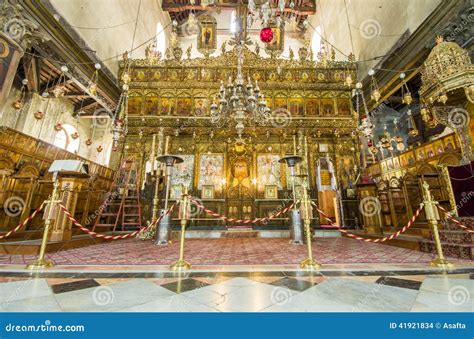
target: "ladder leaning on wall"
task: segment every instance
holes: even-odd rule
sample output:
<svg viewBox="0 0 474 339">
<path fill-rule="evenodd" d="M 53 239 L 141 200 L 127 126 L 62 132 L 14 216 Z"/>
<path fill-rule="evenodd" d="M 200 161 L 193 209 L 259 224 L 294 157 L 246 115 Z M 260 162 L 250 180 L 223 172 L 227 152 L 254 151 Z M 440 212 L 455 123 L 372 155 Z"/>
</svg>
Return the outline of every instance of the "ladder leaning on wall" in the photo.
<svg viewBox="0 0 474 339">
<path fill-rule="evenodd" d="M 106 201 L 103 209 L 96 219 L 93 230 L 111 231 L 115 232 L 118 228 L 123 231 L 135 230 L 141 228 L 141 214 L 140 191 L 140 186 L 138 182 L 138 168 L 135 162 L 126 159 L 122 165 L 118 178 L 114 185 L 111 198 Z"/>
</svg>

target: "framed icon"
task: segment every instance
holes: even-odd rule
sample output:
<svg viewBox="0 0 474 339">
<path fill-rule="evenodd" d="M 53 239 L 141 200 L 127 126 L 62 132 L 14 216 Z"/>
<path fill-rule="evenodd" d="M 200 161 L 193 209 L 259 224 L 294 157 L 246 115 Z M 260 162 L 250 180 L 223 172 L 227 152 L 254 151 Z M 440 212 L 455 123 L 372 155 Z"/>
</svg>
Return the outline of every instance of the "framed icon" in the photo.
<svg viewBox="0 0 474 339">
<path fill-rule="evenodd" d="M 202 187 L 201 198 L 204 199 L 213 199 L 214 197 L 214 185 L 203 185 Z"/>
<path fill-rule="evenodd" d="M 266 185 L 265 188 L 265 199 L 277 199 L 278 197 L 278 189 L 277 185 Z"/>
</svg>

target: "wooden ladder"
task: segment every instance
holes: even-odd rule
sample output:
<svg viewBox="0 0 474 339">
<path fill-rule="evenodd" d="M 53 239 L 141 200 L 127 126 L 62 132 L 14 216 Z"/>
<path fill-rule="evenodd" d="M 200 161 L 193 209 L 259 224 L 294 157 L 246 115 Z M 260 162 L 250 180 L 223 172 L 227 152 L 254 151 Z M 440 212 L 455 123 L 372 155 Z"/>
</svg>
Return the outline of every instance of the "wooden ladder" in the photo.
<svg viewBox="0 0 474 339">
<path fill-rule="evenodd" d="M 121 231 L 141 229 L 141 215 L 140 192 L 139 184 L 137 180 L 138 170 L 134 162 L 130 161 L 125 161 L 122 166 L 117 180 L 112 189 L 111 193 L 114 196 L 106 201 L 103 209 L 96 219 L 93 229 L 94 232 L 98 228 L 104 231 L 116 231 L 119 226 Z"/>
</svg>

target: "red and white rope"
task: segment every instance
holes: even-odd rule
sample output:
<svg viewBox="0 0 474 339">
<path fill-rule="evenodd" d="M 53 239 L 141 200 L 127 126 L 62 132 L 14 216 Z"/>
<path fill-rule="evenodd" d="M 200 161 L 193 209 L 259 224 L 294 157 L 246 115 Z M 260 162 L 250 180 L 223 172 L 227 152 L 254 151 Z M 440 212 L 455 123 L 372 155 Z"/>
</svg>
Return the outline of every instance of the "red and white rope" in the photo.
<svg viewBox="0 0 474 339">
<path fill-rule="evenodd" d="M 318 212 L 335 227 L 341 232 L 350 237 L 360 241 L 378 243 L 387 241 L 396 238 L 403 233 L 405 233 L 414 223 L 416 219 L 419 215 L 423 209 L 423 205 L 421 204 L 407 224 L 400 230 L 388 236 L 382 238 L 374 239 L 364 238 L 349 232 L 347 230 L 343 229 L 338 225 L 333 223 L 329 216 L 319 209 L 317 205 L 313 201 L 312 203 Z"/>
<path fill-rule="evenodd" d="M 195 206 L 210 215 L 226 221 L 234 223 L 249 224 L 261 222 L 271 220 L 287 212 L 292 209 L 295 204 L 294 202 L 287 207 L 276 213 L 268 217 L 264 217 L 253 219 L 237 219 L 228 217 L 220 214 L 207 208 L 201 204 L 198 200 L 191 198 L 191 200 Z"/>
<path fill-rule="evenodd" d="M 460 221 L 454 218 L 449 211 L 448 211 L 444 208 L 438 205 L 437 206 L 441 211 L 445 213 L 446 217 L 449 219 L 461 228 L 465 230 L 470 233 L 474 233 L 474 230 L 473 230 L 467 226 L 463 225 Z"/>
<path fill-rule="evenodd" d="M 59 205 L 61 209 L 65 214 L 68 219 L 76 226 L 80 228 L 83 232 L 87 233 L 92 236 L 98 238 L 102 238 L 108 240 L 116 240 L 130 238 L 140 233 L 148 230 L 152 227 L 156 225 L 162 219 L 167 215 L 172 212 L 175 207 L 178 203 L 175 203 L 156 220 L 147 226 L 140 229 L 126 234 L 118 235 L 108 235 L 100 233 L 95 232 L 87 228 L 78 222 L 72 215 L 65 207 L 64 205 L 60 204 Z"/>
<path fill-rule="evenodd" d="M 36 216 L 36 214 L 40 212 L 43 208 L 45 204 L 45 202 L 43 202 L 40 206 L 40 207 L 35 210 L 31 215 L 26 218 L 25 219 L 22 223 L 18 224 L 16 227 L 6 233 L 2 235 L 0 235 L 0 239 L 3 239 L 8 237 L 15 233 L 22 228 Z"/>
</svg>

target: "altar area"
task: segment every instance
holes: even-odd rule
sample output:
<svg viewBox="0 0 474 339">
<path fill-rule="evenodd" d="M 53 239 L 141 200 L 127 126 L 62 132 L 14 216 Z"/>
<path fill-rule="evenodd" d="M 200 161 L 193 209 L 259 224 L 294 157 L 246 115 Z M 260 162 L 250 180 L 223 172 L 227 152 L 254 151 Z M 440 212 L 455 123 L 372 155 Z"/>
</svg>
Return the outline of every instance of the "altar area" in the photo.
<svg viewBox="0 0 474 339">
<path fill-rule="evenodd" d="M 304 161 L 296 167 L 295 194 L 297 199 L 301 198 L 302 184 L 307 185 L 309 196 L 320 204 L 327 214 L 335 220 L 339 210 L 338 221 L 355 226 L 357 222 L 357 209 L 342 203 L 342 195 L 336 199 L 336 189 L 347 194 L 355 181 L 359 161 L 357 141 L 353 132 L 358 118 L 350 103 L 351 89 L 344 80 L 354 72 L 354 64 L 350 61 L 337 61 L 325 57 L 315 63 L 309 55 L 310 51 L 304 47 L 288 60 L 277 58 L 265 59 L 245 46 L 226 49 L 225 44 L 220 56 L 191 59 L 185 56 L 179 46 L 168 50 L 163 61 L 151 53 L 144 59 L 125 59 L 121 63 L 122 80 L 124 73 L 129 87 L 128 110 L 128 133 L 125 139 L 123 159 L 137 163 L 139 180 L 146 193 L 144 213 L 152 214 L 154 191 L 158 187 L 160 208 L 165 202 L 165 173 L 159 162 L 151 163 L 150 158 L 169 153 L 180 157 L 185 161 L 175 166 L 171 177 L 169 199 L 173 201 L 181 196 L 183 184 L 188 187 L 189 194 L 198 199 L 206 208 L 229 218 L 245 220 L 269 216 L 287 207 L 293 198 L 292 179 L 286 166 L 278 162 L 285 155 L 299 155 Z M 229 114 L 220 116 L 211 110 L 223 88 L 228 90 L 234 80 L 239 77 L 259 95 L 258 106 L 263 101 L 267 109 L 264 118 L 247 114 L 241 118 Z M 216 218 L 195 208 L 190 219 L 190 230 L 211 230 L 244 225 Z M 288 230 L 288 217 L 283 215 L 264 224 L 246 224 L 247 228 L 279 230 Z M 314 215 L 311 225 L 320 226 L 319 219 Z M 177 211 L 173 211 L 173 223 L 178 224 Z M 228 66 L 238 64 L 237 68 Z"/>
</svg>

